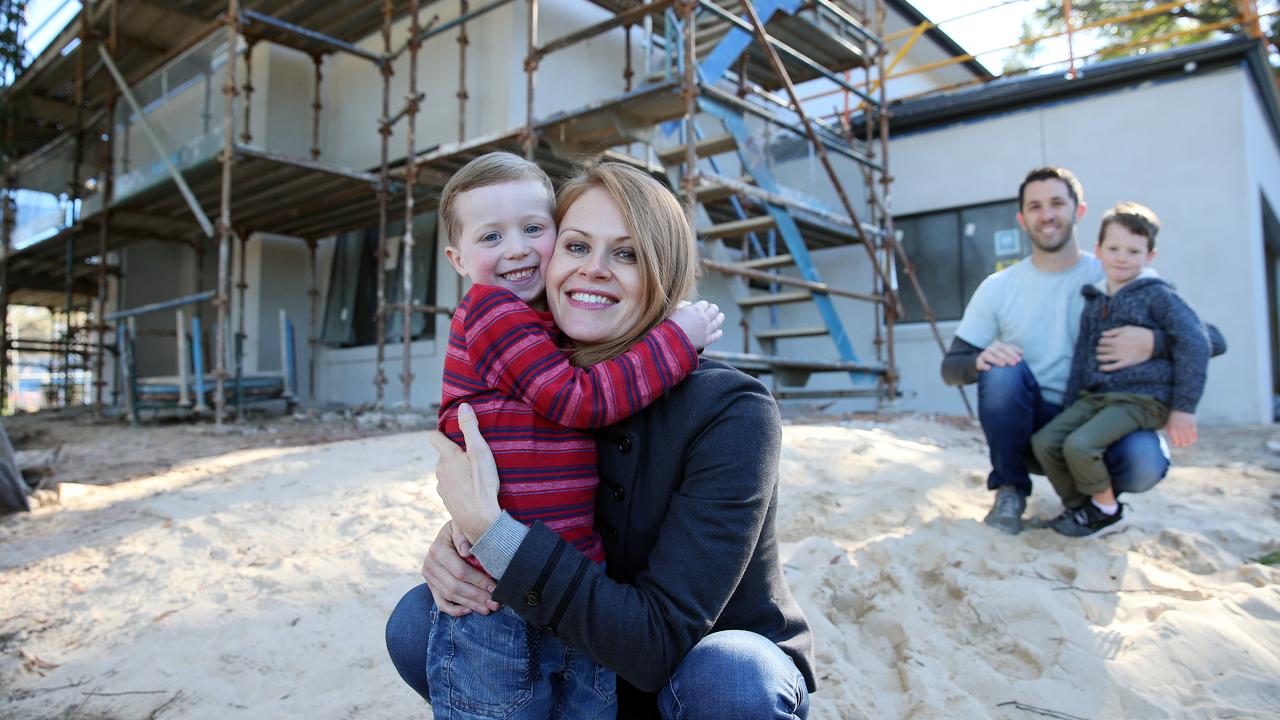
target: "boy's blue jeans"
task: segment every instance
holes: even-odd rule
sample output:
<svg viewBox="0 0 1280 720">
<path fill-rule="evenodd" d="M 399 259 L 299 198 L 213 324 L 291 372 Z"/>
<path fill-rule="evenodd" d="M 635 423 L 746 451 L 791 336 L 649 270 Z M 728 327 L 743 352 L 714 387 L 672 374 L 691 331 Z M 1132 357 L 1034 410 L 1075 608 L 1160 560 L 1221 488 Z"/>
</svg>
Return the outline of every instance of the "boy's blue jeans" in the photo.
<svg viewBox="0 0 1280 720">
<path fill-rule="evenodd" d="M 577 718 L 588 720 L 610 720 L 616 716 L 616 683 L 614 673 L 548 633 L 522 620 L 508 607 L 486 616 L 474 613 L 456 618 L 437 610 L 426 585 L 420 585 L 402 598 L 387 625 L 387 646 L 400 675 L 431 704 L 435 720 L 461 720 Z"/>
<path fill-rule="evenodd" d="M 809 700 L 804 680 L 794 663 L 772 642 L 757 634 L 744 631 L 723 631 L 708 635 L 691 650 L 657 698 L 662 716 L 671 720 L 742 717 L 790 719 L 807 717 Z M 436 611 L 429 589 L 423 584 L 412 589 L 400 601 L 387 623 L 386 638 L 389 654 L 402 679 L 429 702 L 431 694 L 428 672 L 430 663 L 428 647 L 432 632 L 432 615 L 448 617 Z M 580 718 L 561 709 L 551 717 Z M 440 714 L 448 710 L 432 708 L 438 718 L 456 716 Z M 611 704 L 607 717 L 613 717 L 614 708 Z M 609 675 L 612 692 L 612 673 L 601 667 Z"/>
<path fill-rule="evenodd" d="M 1044 474 L 1031 451 L 1031 436 L 1060 413 L 1064 407 L 1043 400 L 1038 383 L 1025 362 L 1009 367 L 994 367 L 978 374 L 978 415 L 988 445 L 992 467 L 987 486 L 992 490 L 1005 486 L 1015 487 L 1025 496 L 1031 493 L 1030 473 Z M 1165 477 L 1170 463 L 1167 447 L 1163 439 L 1153 430 L 1141 430 L 1130 433 L 1109 447 L 1104 457 L 1115 494 L 1148 491 Z"/>
</svg>

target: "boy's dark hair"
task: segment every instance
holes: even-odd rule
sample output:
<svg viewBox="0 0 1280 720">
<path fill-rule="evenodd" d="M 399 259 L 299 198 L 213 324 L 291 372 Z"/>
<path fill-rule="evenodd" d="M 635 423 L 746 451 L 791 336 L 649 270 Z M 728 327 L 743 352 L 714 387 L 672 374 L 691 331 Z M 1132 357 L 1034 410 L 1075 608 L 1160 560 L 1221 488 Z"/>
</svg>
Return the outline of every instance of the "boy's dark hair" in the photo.
<svg viewBox="0 0 1280 720">
<path fill-rule="evenodd" d="M 1050 166 L 1035 169 L 1028 173 L 1019 187 L 1018 194 L 1018 210 L 1022 211 L 1026 186 L 1032 182 L 1057 179 L 1066 185 L 1069 195 L 1078 207 L 1083 197 L 1083 189 L 1081 184 L 1071 171 L 1064 168 Z"/>
<path fill-rule="evenodd" d="M 1102 219 L 1098 239 L 1098 244 L 1102 243 L 1107 227 L 1112 223 L 1118 223 L 1134 234 L 1147 238 L 1148 253 L 1155 249 L 1155 240 L 1161 226 L 1158 218 L 1152 210 L 1140 204 L 1133 202 L 1121 202 L 1106 212 Z"/>
</svg>

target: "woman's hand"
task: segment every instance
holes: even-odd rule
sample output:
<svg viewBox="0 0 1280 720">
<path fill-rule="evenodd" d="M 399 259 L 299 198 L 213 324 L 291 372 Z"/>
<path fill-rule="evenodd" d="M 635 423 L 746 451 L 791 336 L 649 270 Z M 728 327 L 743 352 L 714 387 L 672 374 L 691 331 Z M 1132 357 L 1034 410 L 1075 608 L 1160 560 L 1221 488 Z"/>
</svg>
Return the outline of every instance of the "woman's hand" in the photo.
<svg viewBox="0 0 1280 720">
<path fill-rule="evenodd" d="M 484 616 L 502 607 L 492 600 L 490 592 L 496 587 L 492 579 L 466 562 L 463 558 L 469 554 L 470 543 L 451 520 L 442 527 L 424 559 L 421 573 L 431 592 L 437 608 L 451 616 L 459 617 L 474 611 Z"/>
<path fill-rule="evenodd" d="M 477 419 L 471 405 L 461 404 L 458 413 L 458 422 L 468 449 L 466 453 L 439 431 L 431 431 L 427 438 L 438 454 L 436 470 L 437 491 L 457 526 L 473 544 L 488 530 L 501 513 L 497 500 L 499 481 L 497 469 L 491 451 L 479 432 Z"/>
</svg>

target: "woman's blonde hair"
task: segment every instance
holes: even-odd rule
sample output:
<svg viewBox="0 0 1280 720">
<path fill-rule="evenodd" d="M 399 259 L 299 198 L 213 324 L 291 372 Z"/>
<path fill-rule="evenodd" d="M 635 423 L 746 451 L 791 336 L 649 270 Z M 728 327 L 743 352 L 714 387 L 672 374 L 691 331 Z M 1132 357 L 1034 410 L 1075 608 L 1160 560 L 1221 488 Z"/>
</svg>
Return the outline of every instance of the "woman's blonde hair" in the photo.
<svg viewBox="0 0 1280 720">
<path fill-rule="evenodd" d="M 571 353 L 573 364 L 580 366 L 588 366 L 611 358 L 625 351 L 669 316 L 681 301 L 690 297 L 695 290 L 700 265 L 695 236 L 682 206 L 667 188 L 647 173 L 622 163 L 597 160 L 580 163 L 577 173 L 562 184 L 557 194 L 556 222 L 559 227 L 566 211 L 584 193 L 595 186 L 604 189 L 617 203 L 635 250 L 644 287 L 640 320 L 618 339 L 579 347 Z"/>
</svg>

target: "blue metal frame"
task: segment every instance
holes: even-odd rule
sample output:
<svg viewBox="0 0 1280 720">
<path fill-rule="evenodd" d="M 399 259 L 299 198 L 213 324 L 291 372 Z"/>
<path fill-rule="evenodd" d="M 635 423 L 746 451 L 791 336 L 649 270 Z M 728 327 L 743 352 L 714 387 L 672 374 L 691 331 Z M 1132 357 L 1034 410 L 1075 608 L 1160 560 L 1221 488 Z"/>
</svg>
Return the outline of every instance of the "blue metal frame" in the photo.
<svg viewBox="0 0 1280 720">
<path fill-rule="evenodd" d="M 740 159 L 759 187 L 769 192 L 780 193 L 780 187 L 768 167 L 767 159 L 759 145 L 751 135 L 741 114 L 722 104 L 704 97 L 699 100 L 699 109 L 719 119 L 736 140 Z M 776 224 L 776 229 L 805 280 L 822 282 L 794 219 L 786 208 L 765 202 L 765 207 Z M 829 295 L 814 292 L 812 297 L 841 360 L 848 362 L 859 362 L 849 337 Z M 855 385 L 878 381 L 875 376 L 857 372 L 849 372 Z"/>
</svg>

